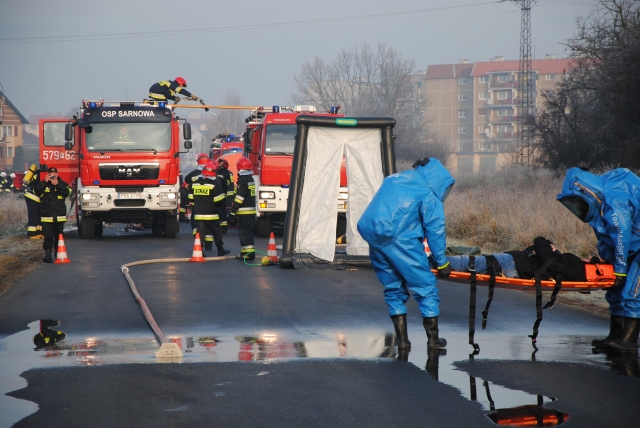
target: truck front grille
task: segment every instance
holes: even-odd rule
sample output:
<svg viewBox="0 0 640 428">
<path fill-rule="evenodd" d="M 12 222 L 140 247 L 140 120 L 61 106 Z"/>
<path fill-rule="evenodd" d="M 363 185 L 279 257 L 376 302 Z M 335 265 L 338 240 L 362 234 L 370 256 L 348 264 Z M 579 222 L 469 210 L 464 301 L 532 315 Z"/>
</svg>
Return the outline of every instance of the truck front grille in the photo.
<svg viewBox="0 0 640 428">
<path fill-rule="evenodd" d="M 151 180 L 158 179 L 159 175 L 159 165 L 132 165 L 102 164 L 99 166 L 100 180 Z"/>
<path fill-rule="evenodd" d="M 114 200 L 114 205 L 118 207 L 141 207 L 145 205 L 145 200 L 143 199 L 118 199 Z"/>
</svg>

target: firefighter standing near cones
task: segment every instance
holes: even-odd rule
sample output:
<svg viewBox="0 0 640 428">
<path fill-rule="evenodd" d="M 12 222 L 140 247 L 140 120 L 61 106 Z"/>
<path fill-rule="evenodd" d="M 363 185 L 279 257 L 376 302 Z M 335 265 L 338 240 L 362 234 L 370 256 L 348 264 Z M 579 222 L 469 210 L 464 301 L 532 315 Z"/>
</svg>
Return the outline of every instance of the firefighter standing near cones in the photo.
<svg viewBox="0 0 640 428">
<path fill-rule="evenodd" d="M 42 227 L 44 234 L 43 248 L 46 252 L 42 262 L 53 263 L 51 251 L 54 244 L 54 240 L 63 233 L 64 225 L 66 221 L 66 207 L 65 200 L 71 193 L 71 189 L 68 184 L 61 179 L 58 175 L 57 167 L 49 167 L 47 176 L 41 181 L 35 185 L 35 195 L 40 198 L 40 211 Z"/>
<path fill-rule="evenodd" d="M 197 179 L 188 185 L 189 198 L 193 201 L 195 212 L 194 218 L 196 222 L 196 229 L 200 236 L 204 238 L 204 246 L 205 250 L 212 250 L 212 245 L 215 241 L 219 257 L 227 254 L 231 251 L 225 249 L 223 245 L 219 219 L 219 207 L 224 203 L 225 195 L 222 194 L 219 182 L 216 177 L 216 165 L 211 161 L 205 165 Z"/>
<path fill-rule="evenodd" d="M 40 199 L 36 194 L 36 185 L 40 182 L 39 177 L 39 171 L 36 165 L 32 164 L 29 170 L 25 171 L 25 175 L 23 180 L 24 184 L 24 198 L 26 203 L 28 215 L 27 232 L 27 236 L 31 239 L 39 239 L 43 238 L 40 220 Z"/>
<path fill-rule="evenodd" d="M 225 200 L 220 209 L 220 223 L 223 234 L 228 230 L 227 208 L 228 205 L 232 204 L 234 195 L 234 181 L 232 172 L 228 170 L 229 164 L 227 160 L 222 157 L 218 159 L 217 176 L 220 182 L 222 191 L 225 196 Z"/>
<path fill-rule="evenodd" d="M 256 207 L 255 182 L 254 183 L 251 161 L 245 157 L 241 157 L 237 163 L 238 174 L 235 195 L 230 214 L 236 216 L 238 220 L 238 232 L 240 240 L 241 253 L 235 257 L 240 260 L 253 260 L 255 257 L 255 250 L 253 232 L 255 224 Z"/>
<path fill-rule="evenodd" d="M 192 171 L 184 178 L 185 188 L 188 189 L 190 185 L 198 179 L 201 174 L 204 167 L 210 161 L 209 156 L 203 153 L 197 154 L 197 165 L 196 169 Z M 192 233 L 195 237 L 196 232 L 196 228 L 195 213 L 194 209 L 193 200 L 189 197 L 184 200 L 188 200 L 188 204 L 191 205 L 191 218 L 190 222 L 192 227 Z M 188 190 L 187 193 L 188 196 Z M 186 207 L 185 210 L 186 213 Z"/>
</svg>

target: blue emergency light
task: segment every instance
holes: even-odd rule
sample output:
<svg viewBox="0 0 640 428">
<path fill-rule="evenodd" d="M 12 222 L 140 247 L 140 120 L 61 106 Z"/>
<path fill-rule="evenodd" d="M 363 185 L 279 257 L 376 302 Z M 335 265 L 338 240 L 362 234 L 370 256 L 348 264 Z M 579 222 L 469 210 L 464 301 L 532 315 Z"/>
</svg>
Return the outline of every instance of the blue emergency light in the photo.
<svg viewBox="0 0 640 428">
<path fill-rule="evenodd" d="M 230 134 L 230 138 L 234 138 L 234 134 Z"/>
<path fill-rule="evenodd" d="M 330 110 L 330 113 L 333 114 L 337 114 L 339 109 L 339 107 L 333 106 L 332 106 Z"/>
<path fill-rule="evenodd" d="M 165 184 L 165 180 L 161 179 L 160 181 L 159 179 L 159 184 Z"/>
<path fill-rule="evenodd" d="M 280 107 L 278 106 L 272 106 L 272 111 L 275 113 L 279 113 L 280 111 Z"/>
<path fill-rule="evenodd" d="M 90 102 L 89 104 L 89 108 L 95 108 L 97 107 L 97 103 L 95 102 Z"/>
<path fill-rule="evenodd" d="M 166 102 L 158 102 L 158 106 L 161 108 L 165 108 L 166 106 Z"/>
<path fill-rule="evenodd" d="M 100 183 L 100 181 L 98 180 L 94 180 L 93 183 L 95 185 L 99 185 Z"/>
</svg>

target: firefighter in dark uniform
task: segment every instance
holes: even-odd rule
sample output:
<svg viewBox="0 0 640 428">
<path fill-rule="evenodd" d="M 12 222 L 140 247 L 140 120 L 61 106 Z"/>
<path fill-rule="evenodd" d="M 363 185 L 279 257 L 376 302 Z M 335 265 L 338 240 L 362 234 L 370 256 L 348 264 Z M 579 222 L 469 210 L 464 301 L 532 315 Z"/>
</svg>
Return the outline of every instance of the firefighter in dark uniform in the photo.
<svg viewBox="0 0 640 428">
<path fill-rule="evenodd" d="M 207 154 L 201 153 L 197 155 L 197 168 L 189 173 L 184 179 L 185 185 L 186 183 L 186 188 L 196 180 L 197 180 L 201 173 L 204 167 L 210 160 Z M 196 229 L 196 222 L 194 216 L 194 209 L 193 200 L 185 198 L 191 206 L 191 218 L 190 222 L 192 227 L 192 233 L 195 237 Z"/>
<path fill-rule="evenodd" d="M 229 253 L 229 250 L 224 249 L 222 239 L 219 220 L 219 206 L 224 203 L 225 195 L 222 194 L 219 182 L 216 177 L 216 168 L 214 162 L 210 161 L 202 170 L 202 174 L 188 186 L 189 197 L 193 202 L 196 214 L 194 216 L 196 221 L 197 231 L 204 240 L 204 250 L 212 250 L 212 243 L 215 242 L 218 252 L 218 256 L 223 256 Z"/>
<path fill-rule="evenodd" d="M 232 205 L 234 194 L 234 181 L 232 172 L 228 170 L 229 165 L 228 161 L 222 157 L 218 159 L 217 176 L 221 184 L 223 194 L 225 194 L 225 203 L 222 204 L 220 211 L 220 223 L 223 234 L 228 230 L 227 207 Z"/>
<path fill-rule="evenodd" d="M 66 209 L 65 198 L 71 194 L 71 187 L 59 177 L 56 167 L 50 167 L 44 181 L 40 181 L 35 187 L 35 193 L 40 199 L 40 210 L 42 226 L 44 234 L 44 239 L 43 248 L 46 252 L 42 262 L 53 263 L 51 252 L 54 242 L 63 231 L 64 225 L 66 221 Z"/>
<path fill-rule="evenodd" d="M 15 182 L 15 173 L 11 173 L 10 172 L 9 177 L 7 180 L 8 182 L 9 192 L 14 193 L 16 193 Z"/>
<path fill-rule="evenodd" d="M 35 164 L 33 164 L 28 171 L 25 171 L 24 186 L 24 197 L 26 204 L 28 213 L 27 236 L 31 239 L 40 239 L 44 237 L 42 234 L 40 220 L 40 198 L 36 195 L 35 190 L 36 186 L 39 182 L 39 174 L 40 172 Z"/>
<path fill-rule="evenodd" d="M 237 216 L 238 222 L 238 232 L 240 240 L 241 253 L 235 257 L 240 260 L 253 260 L 255 257 L 255 252 L 253 232 L 255 225 L 256 208 L 255 189 L 251 161 L 245 157 L 241 157 L 237 163 L 238 175 L 235 196 L 230 214 Z"/>
<path fill-rule="evenodd" d="M 166 80 L 155 83 L 149 88 L 149 97 L 156 101 L 166 101 L 171 100 L 176 103 L 179 102 L 178 93 L 197 102 L 200 98 L 186 90 L 187 84 L 186 79 L 177 76 L 175 80 Z"/>
<path fill-rule="evenodd" d="M 6 172 L 2 172 L 1 174 L 0 172 L 0 190 L 3 194 L 8 193 L 10 193 L 9 180 L 8 181 Z"/>
</svg>

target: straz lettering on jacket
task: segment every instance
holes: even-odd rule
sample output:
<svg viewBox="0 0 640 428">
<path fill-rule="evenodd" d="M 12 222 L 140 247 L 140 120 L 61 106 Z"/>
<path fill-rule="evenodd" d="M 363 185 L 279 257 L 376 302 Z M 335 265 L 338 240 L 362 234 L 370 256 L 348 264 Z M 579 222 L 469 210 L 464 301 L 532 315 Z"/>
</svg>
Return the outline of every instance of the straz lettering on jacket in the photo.
<svg viewBox="0 0 640 428">
<path fill-rule="evenodd" d="M 211 191 L 212 189 L 213 191 L 213 186 L 209 186 L 193 185 L 193 192 L 194 196 L 209 196 Z"/>
</svg>

